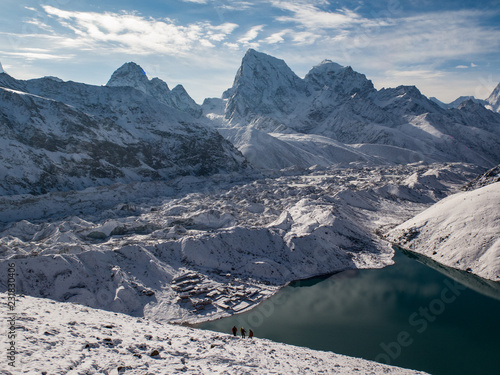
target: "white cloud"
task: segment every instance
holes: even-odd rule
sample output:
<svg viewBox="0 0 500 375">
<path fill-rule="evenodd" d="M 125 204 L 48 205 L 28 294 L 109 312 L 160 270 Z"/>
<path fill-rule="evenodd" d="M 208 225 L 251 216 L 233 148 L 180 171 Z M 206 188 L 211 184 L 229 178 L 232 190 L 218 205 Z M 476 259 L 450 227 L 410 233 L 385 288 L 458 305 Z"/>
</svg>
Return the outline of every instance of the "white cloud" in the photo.
<svg viewBox="0 0 500 375">
<path fill-rule="evenodd" d="M 217 9 L 227 10 L 234 11 L 241 11 L 246 10 L 254 6 L 254 4 L 250 2 L 246 1 L 241 1 L 219 0 L 181 0 L 184 2 L 188 3 L 203 4 L 207 4 L 211 3 L 214 8 Z"/>
<path fill-rule="evenodd" d="M 355 12 L 348 9 L 340 9 L 334 12 L 328 11 L 323 11 L 316 6 L 325 2 L 292 1 L 288 0 L 271 0 L 271 4 L 275 7 L 285 11 L 291 12 L 294 15 L 288 16 L 279 16 L 275 19 L 281 22 L 292 22 L 310 30 L 325 29 L 333 29 L 347 27 L 369 21 L 363 18 Z"/>
<path fill-rule="evenodd" d="M 392 70 L 386 71 L 386 75 L 389 76 L 403 78 L 409 78 L 421 80 L 422 79 L 431 79 L 443 76 L 443 73 L 439 71 L 431 70 L 419 69 L 414 70 Z"/>
<path fill-rule="evenodd" d="M 264 25 L 256 25 L 251 28 L 248 32 L 246 32 L 244 36 L 238 39 L 238 42 L 243 44 L 247 44 L 250 42 L 255 40 L 264 27 Z"/>
<path fill-rule="evenodd" d="M 133 13 L 106 13 L 67 11 L 50 6 L 42 6 L 45 12 L 56 20 L 59 24 L 73 32 L 74 36 L 66 35 L 67 44 L 84 46 L 88 49 L 104 49 L 108 51 L 123 52 L 134 54 L 182 54 L 197 48 L 214 47 L 216 42 L 222 42 L 239 26 L 233 23 L 224 23 L 220 25 L 213 25 L 208 22 L 200 22 L 182 26 L 169 19 L 146 18 Z"/>
<path fill-rule="evenodd" d="M 3 55 L 15 57 L 20 57 L 30 61 L 37 60 L 67 60 L 72 58 L 76 56 L 73 54 L 64 55 L 51 53 L 50 51 L 43 52 L 42 50 L 36 51 L 24 50 L 26 51 L 12 52 L 2 52 Z"/>
<path fill-rule="evenodd" d="M 285 29 L 285 30 L 280 31 L 272 34 L 264 40 L 266 43 L 271 44 L 281 43 L 285 41 L 283 37 L 293 31 L 289 29 Z"/>
<path fill-rule="evenodd" d="M 470 66 L 463 65 L 459 65 L 455 67 L 458 69 L 468 69 L 469 67 Z"/>
</svg>

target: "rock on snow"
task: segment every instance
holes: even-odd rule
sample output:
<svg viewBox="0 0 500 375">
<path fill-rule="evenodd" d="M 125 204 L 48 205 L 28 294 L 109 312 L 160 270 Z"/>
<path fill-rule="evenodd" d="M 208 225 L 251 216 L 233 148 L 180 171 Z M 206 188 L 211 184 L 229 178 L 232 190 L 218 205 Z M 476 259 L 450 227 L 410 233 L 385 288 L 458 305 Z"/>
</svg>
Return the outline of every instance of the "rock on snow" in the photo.
<svg viewBox="0 0 500 375">
<path fill-rule="evenodd" d="M 354 373 L 373 374 L 425 374 L 421 372 L 388 366 L 365 360 L 278 343 L 263 339 L 244 339 L 223 334 L 167 324 L 162 324 L 121 314 L 107 312 L 69 303 L 62 303 L 31 297 L 19 297 L 16 307 L 19 311 L 17 321 L 19 334 L 16 339 L 16 371 L 4 366 L 2 374 L 14 374 L 21 368 L 23 373 L 36 374 L 141 374 L 241 374 L 258 373 L 291 374 L 350 374 Z M 3 292 L 0 297 L 1 304 L 6 307 L 7 297 Z M 2 354 L 7 352 L 6 343 L 2 340 Z"/>
</svg>

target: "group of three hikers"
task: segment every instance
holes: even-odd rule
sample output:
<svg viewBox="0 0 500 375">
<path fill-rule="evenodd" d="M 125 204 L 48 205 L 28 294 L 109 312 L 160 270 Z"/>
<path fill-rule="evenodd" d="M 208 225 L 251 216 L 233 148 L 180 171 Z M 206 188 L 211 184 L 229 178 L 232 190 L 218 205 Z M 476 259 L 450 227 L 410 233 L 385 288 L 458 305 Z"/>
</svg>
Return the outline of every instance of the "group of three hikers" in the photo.
<svg viewBox="0 0 500 375">
<path fill-rule="evenodd" d="M 242 338 L 245 338 L 246 331 L 242 326 L 240 330 Z M 233 326 L 232 331 L 233 335 L 236 336 L 237 336 L 237 330 L 236 326 Z M 249 333 L 249 338 L 253 338 L 254 334 L 252 330 L 250 328 Z"/>
</svg>

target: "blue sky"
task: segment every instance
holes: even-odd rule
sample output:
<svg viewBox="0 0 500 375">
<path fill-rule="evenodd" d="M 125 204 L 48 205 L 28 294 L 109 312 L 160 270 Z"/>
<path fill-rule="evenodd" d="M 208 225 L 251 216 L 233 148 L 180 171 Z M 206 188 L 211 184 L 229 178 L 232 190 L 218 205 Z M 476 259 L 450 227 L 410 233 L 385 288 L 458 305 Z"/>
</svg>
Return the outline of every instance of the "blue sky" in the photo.
<svg viewBox="0 0 500 375">
<path fill-rule="evenodd" d="M 16 78 L 23 79 L 52 75 L 64 79 L 100 85 L 106 83 L 113 71 L 126 62 L 133 61 L 141 65 L 150 78 L 160 77 L 172 88 L 180 82 L 199 104 L 206 97 L 218 97 L 231 85 L 245 51 L 250 48 L 281 58 L 302 78 L 312 66 L 327 58 L 343 65 L 349 65 L 372 80 L 377 88 L 397 86 L 401 84 L 415 85 L 425 94 L 449 102 L 461 95 L 472 95 L 485 99 L 500 81 L 500 0 L 478 1 L 377 0 L 373 1 L 281 0 L 234 1 L 224 0 L 117 0 L 113 1 L 53 0 L 2 0 L 0 20 L 0 60 L 5 71 Z"/>
</svg>

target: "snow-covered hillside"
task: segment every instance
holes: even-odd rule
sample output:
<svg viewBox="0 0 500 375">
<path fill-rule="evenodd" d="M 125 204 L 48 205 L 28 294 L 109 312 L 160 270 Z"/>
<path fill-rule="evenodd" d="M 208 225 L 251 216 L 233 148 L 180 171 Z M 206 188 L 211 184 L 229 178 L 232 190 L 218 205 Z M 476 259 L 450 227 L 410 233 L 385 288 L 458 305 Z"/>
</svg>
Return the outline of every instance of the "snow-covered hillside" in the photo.
<svg viewBox="0 0 500 375">
<path fill-rule="evenodd" d="M 433 162 L 460 161 L 490 167 L 500 162 L 500 114 L 489 112 L 480 103 L 477 107 L 461 104 L 457 109 L 447 110 L 423 96 L 415 86 L 402 86 L 377 91 L 365 75 L 356 72 L 350 67 L 343 67 L 327 59 L 316 66 L 302 79 L 293 73 L 284 61 L 250 49 L 243 58 L 232 87 L 225 92 L 217 105 L 213 98 L 203 106 L 205 116 L 215 121 L 214 125 L 229 139 L 235 140 L 237 146 L 254 166 L 279 169 L 287 162 L 294 163 L 288 155 L 295 154 L 297 159 L 303 160 L 302 164 L 310 166 L 323 163 L 308 155 L 321 155 L 324 163 L 323 143 L 319 137 L 311 150 L 311 140 L 316 136 L 327 137 L 344 144 L 344 150 L 351 144 L 389 146 L 411 155 L 413 161 L 429 161 Z M 368 160 L 377 155 L 382 163 L 397 162 L 396 158 L 380 159 L 381 148 L 363 147 L 354 152 L 326 158 L 326 162 L 334 164 L 345 162 L 348 154 L 351 162 L 359 160 L 359 152 L 366 153 L 361 157 Z M 294 138 L 294 142 L 287 142 L 275 134 L 307 134 L 305 147 L 297 147 L 298 136 Z M 284 162 L 273 163 L 275 148 L 287 155 Z M 227 128 L 247 128 L 248 130 L 227 130 Z M 266 132 L 269 136 L 259 135 L 256 130 Z"/>
<path fill-rule="evenodd" d="M 91 186 L 137 181 L 158 180 L 186 174 L 202 175 L 241 170 L 245 168 L 246 162 L 240 153 L 202 120 L 193 117 L 190 99 L 182 88 L 170 92 L 166 84 L 156 79 L 149 81 L 144 73 L 139 78 L 136 67 L 126 71 L 130 76 L 128 82 L 122 68 L 117 71 L 122 80 L 114 79 L 114 87 L 101 87 L 72 82 L 66 82 L 50 77 L 27 81 L 16 80 L 5 73 L 0 73 L 0 177 L 0 195 L 28 193 L 38 194 L 53 191 L 82 189 Z M 166 96 L 163 101 L 161 89 Z"/>
<path fill-rule="evenodd" d="M 471 272 L 484 278 L 500 282 L 500 182 L 496 182 L 474 190 L 458 193 L 442 200 L 413 218 L 398 226 L 388 234 L 388 239 L 404 247 L 427 256 L 440 263 L 462 270 Z"/>
<path fill-rule="evenodd" d="M 351 374 L 356 373 L 371 374 L 426 375 L 422 372 L 408 370 L 341 355 L 282 344 L 259 338 L 245 339 L 231 335 L 154 322 L 125 315 L 96 310 L 79 305 L 23 296 L 18 298 L 16 305 L 18 334 L 15 340 L 15 369 L 4 363 L 1 374 L 10 375 L 20 373 L 18 369 L 27 374 L 101 374 L 116 375 L 124 373 L 134 375 L 153 374 L 157 375 L 184 374 L 301 374 Z M 3 307 L 7 305 L 6 293 L 0 293 L 0 302 Z M 7 344 L 2 339 L 1 348 L 3 354 L 7 353 Z M 7 331 L 7 320 L 2 319 L 2 333 Z"/>
</svg>

